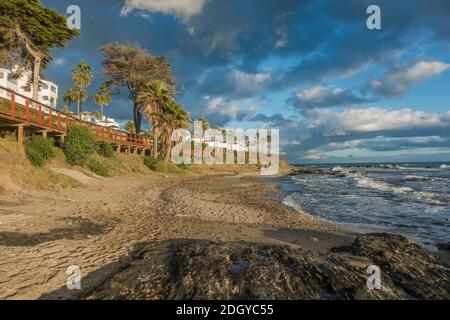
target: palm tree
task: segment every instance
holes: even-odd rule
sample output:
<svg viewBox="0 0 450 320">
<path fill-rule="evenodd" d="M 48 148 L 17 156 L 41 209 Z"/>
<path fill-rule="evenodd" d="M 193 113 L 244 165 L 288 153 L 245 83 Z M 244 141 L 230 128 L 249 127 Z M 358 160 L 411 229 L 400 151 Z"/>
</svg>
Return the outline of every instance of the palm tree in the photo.
<svg viewBox="0 0 450 320">
<path fill-rule="evenodd" d="M 166 88 L 166 84 L 161 81 L 157 81 L 150 83 L 146 83 L 138 94 L 137 97 L 137 103 L 141 107 L 145 114 L 150 128 L 152 123 L 153 139 L 153 156 L 155 159 L 158 158 L 158 147 L 159 125 L 158 119 L 160 114 L 167 105 L 173 101 L 172 93 Z"/>
<path fill-rule="evenodd" d="M 106 86 L 102 86 L 98 92 L 94 95 L 94 102 L 101 107 L 100 119 L 103 120 L 103 108 L 108 105 L 111 104 L 112 100 L 112 95 L 111 93 Z"/>
<path fill-rule="evenodd" d="M 87 100 L 88 96 L 87 92 L 86 87 L 92 83 L 93 79 L 93 70 L 85 61 L 81 61 L 72 71 L 72 76 L 75 87 L 76 95 L 78 104 L 77 109 L 79 117 L 81 116 L 81 104 Z"/>
<path fill-rule="evenodd" d="M 64 103 L 65 101 L 68 105 L 69 109 L 70 109 L 71 104 L 76 101 L 77 101 L 77 93 L 75 89 L 67 89 L 63 97 Z"/>
<path fill-rule="evenodd" d="M 172 143 L 171 138 L 174 131 L 179 128 L 189 128 L 189 113 L 179 104 L 172 100 L 159 114 L 159 121 L 162 131 L 161 135 L 165 154 L 165 159 L 169 161 L 172 148 Z"/>
<path fill-rule="evenodd" d="M 209 123 L 207 119 L 201 117 L 196 120 L 202 123 L 202 131 L 204 132 L 209 129 Z"/>
<path fill-rule="evenodd" d="M 125 125 L 124 126 L 124 130 L 130 133 L 135 134 L 136 134 L 136 127 L 134 121 L 127 121 Z"/>
</svg>

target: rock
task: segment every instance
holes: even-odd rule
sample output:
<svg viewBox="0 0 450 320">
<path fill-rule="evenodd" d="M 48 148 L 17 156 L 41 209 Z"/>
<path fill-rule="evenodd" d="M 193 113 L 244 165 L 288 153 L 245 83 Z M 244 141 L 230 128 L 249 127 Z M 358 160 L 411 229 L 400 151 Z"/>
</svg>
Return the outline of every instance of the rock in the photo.
<svg viewBox="0 0 450 320">
<path fill-rule="evenodd" d="M 311 174 L 320 174 L 322 175 L 326 173 L 322 170 L 322 169 L 310 167 L 297 167 L 291 169 L 289 174 L 292 176 L 292 175 Z"/>
<path fill-rule="evenodd" d="M 431 253 L 401 236 L 386 234 L 371 234 L 358 237 L 351 246 L 337 248 L 330 253 L 322 254 L 286 246 L 272 245 L 259 245 L 241 242 L 223 243 L 195 240 L 175 240 L 152 243 L 144 246 L 129 258 L 131 262 L 91 292 L 84 292 L 80 298 L 89 299 L 339 299 L 448 299 L 450 295 L 450 269 L 444 265 Z M 368 290 L 367 285 L 368 274 L 366 269 L 372 264 L 381 267 L 382 290 Z"/>
<path fill-rule="evenodd" d="M 387 234 L 369 234 L 357 238 L 349 250 L 354 255 L 367 257 L 373 261 L 375 265 L 379 266 L 384 273 L 387 273 L 390 279 L 406 293 L 408 297 L 420 299 L 450 299 L 450 268 L 441 262 L 437 257 L 427 250 L 404 237 L 399 235 Z"/>
<path fill-rule="evenodd" d="M 435 246 L 440 250 L 445 251 L 450 251 L 450 242 L 446 244 L 444 243 L 440 243 Z"/>
</svg>

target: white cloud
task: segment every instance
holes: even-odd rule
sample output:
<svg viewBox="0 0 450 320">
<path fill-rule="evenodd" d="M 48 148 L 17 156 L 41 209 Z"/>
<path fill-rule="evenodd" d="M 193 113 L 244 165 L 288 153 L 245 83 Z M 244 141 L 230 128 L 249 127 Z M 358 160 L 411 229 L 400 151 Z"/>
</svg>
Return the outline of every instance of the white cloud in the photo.
<svg viewBox="0 0 450 320">
<path fill-rule="evenodd" d="M 53 61 L 56 65 L 60 66 L 65 64 L 66 62 L 67 61 L 63 58 L 57 58 L 59 59 L 56 59 Z"/>
<path fill-rule="evenodd" d="M 240 113 L 244 113 L 247 115 L 254 112 L 260 108 L 261 104 L 250 99 L 246 99 L 226 100 L 222 97 L 215 97 L 210 99 L 209 98 L 206 108 L 206 113 L 209 114 L 217 113 L 228 116 L 232 118 L 236 118 Z"/>
<path fill-rule="evenodd" d="M 166 14 L 173 15 L 184 20 L 187 20 L 193 16 L 201 14 L 203 8 L 207 0 L 126 0 L 121 12 L 121 15 L 127 15 L 134 10 L 147 11 L 151 13 L 155 13 L 157 12 Z"/>
<path fill-rule="evenodd" d="M 264 89 L 265 85 L 269 83 L 272 77 L 269 72 L 264 72 L 256 73 L 252 74 L 243 72 L 239 70 L 233 70 L 232 74 L 235 85 L 240 90 L 244 92 L 258 92 Z"/>
<path fill-rule="evenodd" d="M 288 44 L 289 40 L 287 32 L 287 27 L 285 26 L 277 28 L 276 27 L 275 33 L 278 37 L 278 39 L 275 44 L 274 48 L 277 49 L 285 47 Z"/>
<path fill-rule="evenodd" d="M 303 158 L 303 159 L 308 160 L 319 160 L 327 156 L 326 155 L 326 154 L 321 151 L 317 149 L 312 149 L 307 152 L 307 153 Z"/>
<path fill-rule="evenodd" d="M 309 129 L 315 129 L 319 128 L 325 131 L 325 135 L 344 135 L 354 133 L 363 133 L 383 131 L 413 130 L 420 129 L 444 127 L 450 127 L 450 122 L 446 120 L 447 114 L 429 113 L 409 109 L 393 110 L 374 108 L 361 109 L 355 108 L 349 108 L 340 112 L 328 109 L 314 110 L 309 112 L 310 119 L 307 125 Z"/>
<path fill-rule="evenodd" d="M 450 65 L 443 62 L 435 61 L 423 61 L 411 66 L 396 68 L 385 73 L 380 79 L 371 81 L 369 82 L 368 86 L 370 90 L 377 94 L 388 97 L 398 97 L 408 92 L 412 86 L 418 84 L 444 72 L 450 68 Z"/>
</svg>

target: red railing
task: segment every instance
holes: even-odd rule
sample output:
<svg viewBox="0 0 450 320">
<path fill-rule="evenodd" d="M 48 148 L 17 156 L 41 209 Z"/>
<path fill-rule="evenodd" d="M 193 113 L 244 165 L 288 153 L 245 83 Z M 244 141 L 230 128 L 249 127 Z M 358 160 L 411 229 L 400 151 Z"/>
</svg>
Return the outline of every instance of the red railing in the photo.
<svg viewBox="0 0 450 320">
<path fill-rule="evenodd" d="M 120 145 L 133 146 L 147 149 L 151 148 L 152 144 L 151 140 L 145 138 L 140 135 L 136 135 L 120 130 L 108 128 L 85 121 L 29 98 L 10 89 L 0 86 L 0 93 L 4 90 L 5 92 L 9 93 L 10 98 L 5 98 L 0 94 L 0 117 L 18 123 L 22 123 L 39 128 L 60 133 L 66 133 L 68 128 L 73 125 L 84 125 L 91 128 L 97 140 Z M 18 103 L 18 98 L 25 102 L 22 104 Z"/>
</svg>

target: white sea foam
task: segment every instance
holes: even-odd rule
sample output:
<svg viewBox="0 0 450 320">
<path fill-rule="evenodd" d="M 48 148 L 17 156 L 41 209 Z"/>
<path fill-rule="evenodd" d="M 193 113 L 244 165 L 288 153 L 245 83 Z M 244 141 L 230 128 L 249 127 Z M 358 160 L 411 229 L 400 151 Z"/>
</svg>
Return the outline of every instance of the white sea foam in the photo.
<svg viewBox="0 0 450 320">
<path fill-rule="evenodd" d="M 395 195 L 408 195 L 412 196 L 418 200 L 425 203 L 433 205 L 445 205 L 445 202 L 440 199 L 438 195 L 432 193 L 415 191 L 412 188 L 404 186 L 397 186 L 386 182 L 373 179 L 365 176 L 358 172 L 346 168 L 338 167 L 331 169 L 335 172 L 339 172 L 345 174 L 345 175 L 354 179 L 358 187 L 363 188 L 384 192 L 390 192 Z M 405 180 L 420 180 L 443 181 L 449 181 L 445 178 L 437 177 L 430 177 L 415 175 L 409 175 L 404 177 Z"/>
<path fill-rule="evenodd" d="M 443 164 L 439 167 L 442 169 L 450 169 L 450 166 L 445 164 Z"/>
<path fill-rule="evenodd" d="M 379 191 L 384 191 L 391 192 L 395 194 L 413 192 L 413 189 L 406 187 L 402 187 L 393 185 L 382 181 L 378 181 L 371 178 L 365 176 L 358 172 L 353 171 L 340 167 L 334 167 L 331 171 L 343 173 L 350 177 L 351 177 L 355 180 L 358 187 L 376 190 Z"/>
<path fill-rule="evenodd" d="M 307 214 L 298 202 L 296 202 L 292 195 L 288 195 L 283 199 L 282 203 L 294 209 L 299 212 L 306 214 Z"/>
<path fill-rule="evenodd" d="M 441 177 L 427 176 L 409 175 L 405 176 L 402 178 L 407 181 L 425 181 L 429 180 L 430 181 L 450 181 L 450 179 Z"/>
<path fill-rule="evenodd" d="M 424 192 L 414 192 L 414 196 L 420 201 L 428 204 L 435 205 L 446 205 L 443 202 L 435 198 L 438 196 L 432 193 Z"/>
<path fill-rule="evenodd" d="M 352 174 L 353 177 L 357 183 L 358 186 L 361 187 L 375 190 L 380 191 L 386 191 L 394 193 L 394 194 L 405 193 L 413 192 L 413 189 L 412 189 L 408 187 L 402 187 L 393 185 L 385 182 L 379 181 L 374 180 L 374 179 L 363 176 L 359 174 Z"/>
</svg>

